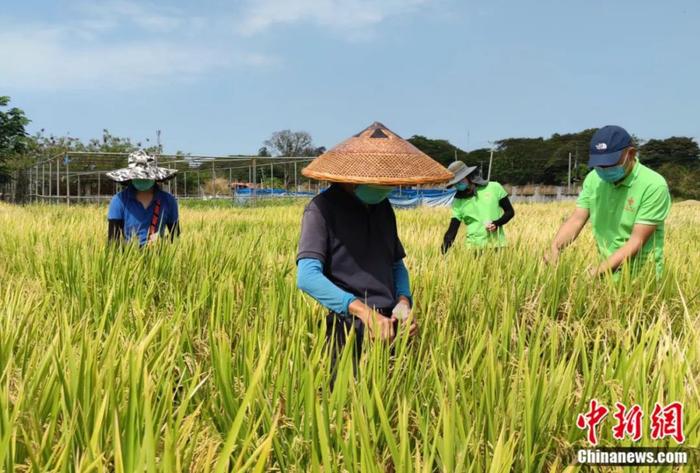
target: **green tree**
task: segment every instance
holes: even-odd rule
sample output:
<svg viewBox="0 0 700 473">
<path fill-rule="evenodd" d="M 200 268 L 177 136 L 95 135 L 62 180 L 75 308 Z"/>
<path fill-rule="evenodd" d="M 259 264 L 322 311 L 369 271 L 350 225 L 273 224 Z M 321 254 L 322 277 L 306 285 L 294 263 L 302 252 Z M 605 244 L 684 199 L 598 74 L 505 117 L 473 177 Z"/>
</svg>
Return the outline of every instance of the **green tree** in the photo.
<svg viewBox="0 0 700 473">
<path fill-rule="evenodd" d="M 672 163 L 697 164 L 700 151 L 698 145 L 692 138 L 686 137 L 672 137 L 662 140 L 652 139 L 641 145 L 639 150 L 640 158 L 644 163 L 652 166 L 667 163 Z"/>
<path fill-rule="evenodd" d="M 583 180 L 587 171 L 586 167 L 588 144 L 596 129 L 588 129 L 577 133 L 567 134 L 555 134 L 548 138 L 509 138 L 497 141 L 492 172 L 492 177 L 500 181 L 516 185 L 532 184 L 563 185 L 567 184 L 569 173 L 569 152 L 572 156 L 572 182 Z"/>
<path fill-rule="evenodd" d="M 448 140 L 440 139 L 431 139 L 421 135 L 415 135 L 407 140 L 426 154 L 446 167 L 456 159 L 468 162 L 468 153 L 452 144 Z"/>
<path fill-rule="evenodd" d="M 99 166 L 104 169 L 122 167 L 126 165 L 125 155 L 143 148 L 148 154 L 159 154 L 163 150 L 157 146 L 151 145 L 147 138 L 145 145 L 141 142 L 132 142 L 131 138 L 115 136 L 104 128 L 101 138 L 93 138 L 85 142 L 77 138 L 69 136 L 62 136 L 46 135 L 43 129 L 28 138 L 27 152 L 22 164 L 28 166 L 39 160 L 43 160 L 54 157 L 64 155 L 70 160 L 72 152 L 91 153 L 119 153 L 114 155 L 99 156 Z M 72 159 L 71 169 L 76 172 L 93 170 L 96 162 L 89 156 L 84 156 L 83 159 Z"/>
<path fill-rule="evenodd" d="M 149 154 L 158 154 L 162 151 L 162 147 L 151 145 L 149 139 L 146 139 L 146 143 L 138 142 L 133 142 L 129 137 L 120 137 L 113 135 L 106 129 L 103 129 L 101 138 L 91 138 L 86 143 L 77 138 L 68 136 L 62 136 L 46 135 L 43 129 L 30 137 L 29 142 L 29 151 L 46 156 L 51 156 L 63 153 L 69 153 L 72 151 L 84 152 L 107 153 L 130 153 L 142 148 Z"/>
<path fill-rule="evenodd" d="M 315 157 L 325 152 L 325 147 L 318 147 L 314 145 L 312 137 L 308 132 L 302 131 L 281 130 L 273 133 L 269 139 L 264 142 L 264 146 L 258 151 L 258 156 L 265 157 L 271 156 L 271 153 L 278 157 Z M 273 165 L 272 176 L 268 176 L 268 182 L 284 188 L 288 189 L 294 180 L 294 176 L 290 169 L 289 163 L 286 163 L 278 166 Z M 265 173 L 264 168 L 260 168 L 262 173 Z M 298 168 L 297 173 L 302 170 Z"/>
<path fill-rule="evenodd" d="M 21 109 L 14 107 L 4 111 L 1 108 L 7 107 L 11 99 L 6 96 L 0 96 L 0 183 L 6 182 L 10 177 L 8 164 L 10 160 L 24 152 L 27 147 L 27 134 L 25 128 L 30 121 Z"/>
<path fill-rule="evenodd" d="M 16 188 L 15 201 L 23 201 L 27 192 L 27 170 L 36 163 L 52 160 L 53 165 L 59 164 L 63 167 L 61 173 L 66 172 L 70 167 L 70 172 L 75 174 L 84 173 L 79 179 L 81 193 L 96 193 L 99 185 L 101 193 L 110 192 L 115 192 L 118 188 L 111 180 L 105 179 L 98 183 L 99 178 L 93 171 L 119 168 L 126 165 L 125 155 L 142 148 L 150 154 L 159 154 L 162 148 L 150 144 L 150 139 L 145 142 L 133 142 L 130 138 L 116 136 L 104 129 L 100 137 L 83 141 L 76 137 L 47 134 L 43 128 L 33 135 L 26 138 L 26 146 L 24 152 L 13 160 L 13 168 L 26 170 L 20 173 Z M 65 181 L 61 180 L 61 193 L 67 192 Z M 78 186 L 74 181 L 71 190 L 72 194 L 77 193 Z M 96 153 L 92 155 L 71 155 L 78 152 L 85 153 Z M 98 153 L 117 153 L 112 155 L 98 155 Z"/>
<path fill-rule="evenodd" d="M 291 157 L 296 157 L 315 156 L 317 148 L 314 146 L 312 138 L 308 132 L 302 131 L 281 130 L 273 133 L 269 139 L 264 142 L 264 146 L 268 152 L 270 150 L 278 156 Z"/>
<path fill-rule="evenodd" d="M 658 171 L 667 181 L 673 197 L 691 199 L 700 199 L 700 189 L 698 185 L 700 178 L 700 149 L 695 141 L 688 137 L 671 137 L 663 140 L 652 139 L 640 146 L 639 151 L 640 161 Z"/>
</svg>

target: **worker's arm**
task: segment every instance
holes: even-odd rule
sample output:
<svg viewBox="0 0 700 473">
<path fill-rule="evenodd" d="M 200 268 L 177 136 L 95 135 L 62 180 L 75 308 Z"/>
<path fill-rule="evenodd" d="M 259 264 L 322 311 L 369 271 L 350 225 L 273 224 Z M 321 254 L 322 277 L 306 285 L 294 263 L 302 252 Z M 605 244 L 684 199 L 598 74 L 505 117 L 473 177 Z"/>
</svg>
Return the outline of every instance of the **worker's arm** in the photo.
<svg viewBox="0 0 700 473">
<path fill-rule="evenodd" d="M 409 306 L 412 306 L 412 294 L 410 288 L 410 280 L 408 271 L 402 259 L 400 259 L 393 264 L 392 269 L 394 280 L 395 292 L 398 299 L 405 299 Z"/>
<path fill-rule="evenodd" d="M 459 229 L 461 223 L 459 219 L 453 217 L 450 222 L 449 226 L 443 238 L 443 241 L 441 249 L 443 255 L 446 253 L 452 245 L 455 239 Z"/>
<path fill-rule="evenodd" d="M 174 223 L 170 223 L 166 224 L 166 227 L 168 231 L 170 238 L 171 241 L 174 241 L 175 237 L 179 237 L 181 233 L 180 227 L 179 225 L 179 221 L 175 221 Z"/>
<path fill-rule="evenodd" d="M 617 270 L 628 260 L 632 258 L 639 252 L 654 233 L 656 229 L 656 225 L 636 224 L 633 227 L 632 234 L 627 242 L 610 256 L 607 260 L 591 271 L 591 276 L 599 276 L 609 271 L 613 272 Z"/>
<path fill-rule="evenodd" d="M 343 290 L 337 286 L 323 274 L 323 266 L 320 260 L 309 258 L 303 258 L 298 261 L 297 274 L 297 287 L 315 299 L 325 307 L 336 313 L 346 315 L 350 313 L 348 308 L 352 301 L 356 299 L 354 295 Z"/>
<path fill-rule="evenodd" d="M 597 276 L 610 271 L 617 271 L 624 263 L 638 254 L 646 243 L 653 235 L 657 227 L 662 224 L 670 212 L 671 204 L 671 198 L 667 185 L 663 184 L 648 189 L 645 193 L 639 207 L 629 240 L 604 262 L 590 272 L 592 276 Z"/>
<path fill-rule="evenodd" d="M 177 200 L 173 196 L 171 206 L 171 210 L 168 216 L 168 221 L 166 221 L 166 227 L 168 231 L 171 241 L 174 241 L 175 238 L 180 236 L 181 232 L 179 222 L 179 208 Z"/>
<path fill-rule="evenodd" d="M 124 204 L 120 194 L 116 194 L 112 198 L 109 205 L 107 217 L 108 223 L 108 242 L 119 242 L 124 238 L 125 214 Z"/>
<path fill-rule="evenodd" d="M 397 297 L 397 306 L 401 304 L 406 304 L 410 310 L 413 306 L 413 300 L 410 288 L 409 274 L 402 258 L 393 264 L 393 272 L 395 288 L 395 292 Z M 409 317 L 410 321 L 409 326 L 409 334 L 412 336 L 416 334 L 418 327 L 415 315 L 411 310 Z"/>
<path fill-rule="evenodd" d="M 566 221 L 562 224 L 553 240 L 549 250 L 545 255 L 545 262 L 552 264 L 557 262 L 560 251 L 574 241 L 578 236 L 580 232 L 587 222 L 589 217 L 589 210 L 584 208 L 578 207 Z"/>
<path fill-rule="evenodd" d="M 487 231 L 492 233 L 498 231 L 498 229 L 510 221 L 514 216 L 514 210 L 507 196 L 505 196 L 499 200 L 499 205 L 503 210 L 503 214 L 499 219 L 486 223 L 485 227 Z"/>
<path fill-rule="evenodd" d="M 312 297 L 320 303 L 335 313 L 354 316 L 361 320 L 368 328 L 371 336 L 383 339 L 392 339 L 394 335 L 393 318 L 388 318 L 379 314 L 352 294 L 345 291 L 338 287 L 323 274 L 323 266 L 321 261 L 311 258 L 303 258 L 298 260 L 297 277 L 297 287 Z"/>
<path fill-rule="evenodd" d="M 496 227 L 500 227 L 506 224 L 514 217 L 515 213 L 511 203 L 507 196 L 499 200 L 499 205 L 504 211 L 503 215 L 498 219 L 492 222 Z"/>
<path fill-rule="evenodd" d="M 108 241 L 113 242 L 117 242 L 121 241 L 124 236 L 124 220 L 120 219 L 108 219 Z"/>
</svg>

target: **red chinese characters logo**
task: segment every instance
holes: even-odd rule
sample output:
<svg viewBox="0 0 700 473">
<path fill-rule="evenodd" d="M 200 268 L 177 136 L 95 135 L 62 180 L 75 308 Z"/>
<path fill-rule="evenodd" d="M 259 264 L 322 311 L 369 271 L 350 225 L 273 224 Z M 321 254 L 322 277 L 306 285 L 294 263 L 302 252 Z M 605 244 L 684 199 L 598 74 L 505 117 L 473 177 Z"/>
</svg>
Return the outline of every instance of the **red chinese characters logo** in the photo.
<svg viewBox="0 0 700 473">
<path fill-rule="evenodd" d="M 590 401 L 590 406 L 589 411 L 583 414 L 579 414 L 577 420 L 577 427 L 588 430 L 587 437 L 589 442 L 593 445 L 597 445 L 598 441 L 596 428 L 603 420 L 609 412 L 607 408 L 599 403 L 595 398 Z"/>
<path fill-rule="evenodd" d="M 650 435 L 652 440 L 662 440 L 667 437 L 672 437 L 679 445 L 686 440 L 683 433 L 683 405 L 679 402 L 674 402 L 665 406 L 656 403 L 650 418 Z M 639 405 L 635 404 L 628 408 L 620 402 L 616 402 L 613 417 L 616 422 L 612 429 L 613 438 L 617 440 L 624 440 L 627 436 L 635 443 L 642 438 L 643 429 L 642 420 L 644 416 L 642 409 Z M 607 407 L 599 403 L 596 399 L 592 399 L 587 412 L 578 415 L 576 423 L 577 427 L 583 430 L 587 430 L 587 439 L 591 445 L 598 445 L 598 427 L 603 421 L 609 412 Z"/>
<path fill-rule="evenodd" d="M 641 407 L 635 404 L 628 410 L 624 404 L 617 402 L 616 405 L 616 410 L 613 416 L 617 421 L 616 425 L 612 428 L 613 436 L 616 440 L 623 440 L 626 434 L 630 436 L 632 440 L 636 442 L 642 438 L 642 421 L 643 413 Z"/>
<path fill-rule="evenodd" d="M 657 402 L 651 415 L 651 438 L 655 440 L 660 440 L 666 437 L 672 437 L 679 444 L 684 442 L 683 425 L 682 416 L 683 406 L 680 402 L 675 402 L 663 407 Z"/>
</svg>

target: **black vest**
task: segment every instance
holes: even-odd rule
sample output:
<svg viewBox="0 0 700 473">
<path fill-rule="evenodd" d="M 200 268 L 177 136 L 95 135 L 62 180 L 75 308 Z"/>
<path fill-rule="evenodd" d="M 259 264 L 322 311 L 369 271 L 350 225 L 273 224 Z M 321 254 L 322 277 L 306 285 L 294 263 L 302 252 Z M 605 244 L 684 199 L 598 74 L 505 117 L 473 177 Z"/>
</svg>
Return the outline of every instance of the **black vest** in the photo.
<svg viewBox="0 0 700 473">
<path fill-rule="evenodd" d="M 393 264 L 406 256 L 398 236 L 395 215 L 388 198 L 376 205 L 366 205 L 338 185 L 332 185 L 328 190 L 315 197 L 310 204 L 319 210 L 326 224 L 327 237 L 326 260 L 324 266 L 324 274 L 335 284 L 342 289 L 353 294 L 368 305 L 383 309 L 393 307 L 396 301 L 393 271 Z"/>
</svg>

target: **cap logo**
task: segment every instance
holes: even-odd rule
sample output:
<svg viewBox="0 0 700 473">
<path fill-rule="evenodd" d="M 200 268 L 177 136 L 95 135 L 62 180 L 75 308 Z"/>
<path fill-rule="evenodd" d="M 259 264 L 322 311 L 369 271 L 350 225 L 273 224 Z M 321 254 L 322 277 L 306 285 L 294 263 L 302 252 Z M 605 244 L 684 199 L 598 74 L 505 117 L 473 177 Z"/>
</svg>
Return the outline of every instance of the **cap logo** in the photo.
<svg viewBox="0 0 700 473">
<path fill-rule="evenodd" d="M 607 150 L 607 144 L 605 143 L 599 143 L 595 145 L 596 150 L 602 151 L 603 150 Z"/>
</svg>

